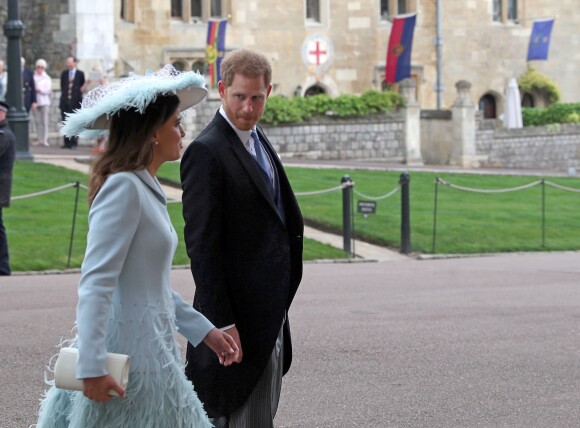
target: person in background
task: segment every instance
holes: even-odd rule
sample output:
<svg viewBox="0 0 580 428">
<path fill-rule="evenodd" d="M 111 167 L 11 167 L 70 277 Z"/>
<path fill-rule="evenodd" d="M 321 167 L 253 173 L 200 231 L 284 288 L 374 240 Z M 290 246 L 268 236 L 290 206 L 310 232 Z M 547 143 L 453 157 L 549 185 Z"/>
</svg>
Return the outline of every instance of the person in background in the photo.
<svg viewBox="0 0 580 428">
<path fill-rule="evenodd" d="M 211 359 L 211 350 L 205 346 L 188 346 L 186 371 L 216 428 L 271 428 L 278 405 L 283 374 L 289 370 L 292 356 L 288 311 L 302 277 L 303 221 L 299 207 L 281 162 L 262 129 L 257 124 L 263 113 L 271 90 L 272 69 L 267 57 L 257 52 L 241 49 L 227 53 L 221 64 L 222 80 L 217 83 L 222 105 L 212 121 L 188 147 L 181 162 L 181 175 L 183 194 L 184 235 L 196 288 L 193 306 L 217 326 L 232 335 L 240 350 L 241 363 L 224 369 Z"/>
<path fill-rule="evenodd" d="M 16 140 L 6 121 L 6 115 L 10 105 L 0 100 L 0 275 L 5 276 L 11 274 L 9 259 L 7 236 L 3 220 L 3 208 L 9 207 L 11 195 L 13 166 L 14 165 Z"/>
<path fill-rule="evenodd" d="M 0 101 L 5 101 L 6 94 L 7 90 L 7 74 L 5 62 L 2 60 L 0 60 Z"/>
<path fill-rule="evenodd" d="M 32 115 L 34 122 L 38 139 L 35 145 L 42 145 L 49 147 L 50 145 L 48 141 L 49 119 L 49 111 L 51 102 L 52 88 L 52 79 L 46 72 L 47 64 L 44 59 L 40 59 L 36 60 L 34 78 L 36 93 L 36 104 L 32 109 Z"/>
<path fill-rule="evenodd" d="M 61 94 L 59 106 L 61 113 L 62 121 L 64 122 L 67 115 L 80 108 L 82 101 L 82 94 L 81 89 L 85 83 L 85 76 L 83 71 L 77 69 L 77 62 L 75 58 L 71 56 L 66 59 L 66 64 L 67 68 L 62 72 L 60 78 Z M 69 149 L 75 149 L 78 144 L 78 136 L 64 136 L 64 145 L 60 148 Z"/>
<path fill-rule="evenodd" d="M 27 112 L 30 112 L 31 108 L 35 107 L 36 101 L 36 93 L 34 76 L 33 75 L 33 71 L 26 67 L 25 68 L 26 60 L 21 56 L 22 81 L 23 91 L 23 104 Z"/>
</svg>

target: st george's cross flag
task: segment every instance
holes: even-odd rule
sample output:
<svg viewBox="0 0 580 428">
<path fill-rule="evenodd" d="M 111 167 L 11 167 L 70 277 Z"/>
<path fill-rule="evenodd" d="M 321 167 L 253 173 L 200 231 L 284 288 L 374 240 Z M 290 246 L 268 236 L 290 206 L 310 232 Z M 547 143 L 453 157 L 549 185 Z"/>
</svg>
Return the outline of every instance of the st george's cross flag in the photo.
<svg viewBox="0 0 580 428">
<path fill-rule="evenodd" d="M 210 77 L 210 83 L 211 87 L 216 87 L 218 82 L 221 78 L 220 68 L 221 62 L 225 53 L 225 39 L 227 19 L 216 20 L 210 19 L 208 22 L 208 27 L 206 49 L 206 62 L 208 66 L 208 73 Z"/>
<path fill-rule="evenodd" d="M 547 60 L 548 56 L 548 51 L 550 43 L 551 34 L 554 22 L 554 18 L 550 18 L 546 19 L 538 19 L 534 21 L 530 38 L 527 59 L 527 61 L 534 60 Z"/>
<path fill-rule="evenodd" d="M 394 18 L 390 35 L 386 58 L 385 79 L 386 83 L 395 83 L 403 79 L 411 77 L 411 54 L 414 30 L 416 19 L 416 13 Z"/>
</svg>

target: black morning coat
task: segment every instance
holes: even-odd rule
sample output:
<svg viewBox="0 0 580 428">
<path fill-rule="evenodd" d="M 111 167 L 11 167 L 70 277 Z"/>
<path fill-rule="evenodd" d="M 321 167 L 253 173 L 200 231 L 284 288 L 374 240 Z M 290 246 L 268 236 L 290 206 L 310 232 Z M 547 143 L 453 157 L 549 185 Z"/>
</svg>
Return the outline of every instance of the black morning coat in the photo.
<svg viewBox="0 0 580 428">
<path fill-rule="evenodd" d="M 70 105 L 67 105 L 68 95 L 69 69 L 67 68 L 62 71 L 60 78 L 61 92 L 59 107 L 61 111 L 71 112 L 82 107 L 81 106 L 83 96 L 81 89 L 85 82 L 85 76 L 83 71 L 76 69 L 75 75 L 73 81 L 71 93 Z"/>
<path fill-rule="evenodd" d="M 12 186 L 12 177 L 15 158 L 16 146 L 16 140 L 14 135 L 8 125 L 6 120 L 0 121 L 0 208 L 9 207 L 10 203 Z"/>
<path fill-rule="evenodd" d="M 262 374 L 273 349 L 284 317 L 289 309 L 302 277 L 303 221 L 300 210 L 280 160 L 262 130 L 258 129 L 259 137 L 274 163 L 279 176 L 279 187 L 284 208 L 284 223 L 258 165 L 227 121 L 218 112 L 212 121 L 186 150 L 181 162 L 181 177 L 183 189 L 183 213 L 185 221 L 185 241 L 196 286 L 193 306 L 219 328 L 235 323 L 241 337 L 243 360 L 228 367 L 220 366 L 216 355 L 202 342 L 196 349 L 188 343 L 186 373 L 210 417 L 225 416 L 230 414 L 244 403 Z M 292 350 L 288 319 L 284 326 L 284 374 L 290 369 Z"/>
</svg>

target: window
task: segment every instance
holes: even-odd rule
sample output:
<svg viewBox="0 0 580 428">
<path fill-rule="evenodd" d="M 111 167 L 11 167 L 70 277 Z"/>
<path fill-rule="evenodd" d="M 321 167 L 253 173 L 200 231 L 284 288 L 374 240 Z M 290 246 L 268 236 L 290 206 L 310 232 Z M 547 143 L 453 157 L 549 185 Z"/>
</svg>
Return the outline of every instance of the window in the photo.
<svg viewBox="0 0 580 428">
<path fill-rule="evenodd" d="M 380 20 L 383 21 L 388 21 L 390 17 L 389 6 L 389 0 L 381 0 L 380 3 Z"/>
<path fill-rule="evenodd" d="M 202 13 L 202 0 L 191 0 L 191 17 L 201 18 L 203 16 Z"/>
<path fill-rule="evenodd" d="M 223 16 L 222 11 L 222 0 L 211 0 L 211 5 L 210 16 L 213 17 L 221 17 Z"/>
<path fill-rule="evenodd" d="M 533 108 L 535 103 L 534 102 L 534 97 L 529 93 L 524 93 L 522 99 L 521 103 L 521 107 L 528 108 Z"/>
<path fill-rule="evenodd" d="M 501 22 L 503 21 L 502 16 L 502 0 L 493 0 L 493 21 L 496 22 Z"/>
<path fill-rule="evenodd" d="M 181 72 L 186 70 L 186 64 L 184 61 L 180 60 L 174 60 L 172 64 L 175 69 Z"/>
<path fill-rule="evenodd" d="M 406 14 L 407 12 L 407 1 L 405 0 L 398 0 L 397 5 L 397 13 L 400 14 Z"/>
<path fill-rule="evenodd" d="M 517 0 L 508 0 L 508 20 L 511 21 L 517 21 L 518 17 L 517 10 Z"/>
<path fill-rule="evenodd" d="M 182 18 L 183 7 L 182 6 L 182 1 L 180 0 L 171 0 L 171 17 L 174 18 Z"/>
<path fill-rule="evenodd" d="M 191 70 L 194 71 L 201 73 L 199 74 L 203 74 L 207 73 L 205 61 L 203 60 L 194 60 L 191 66 Z"/>
<path fill-rule="evenodd" d="M 321 22 L 320 5 L 320 4 L 319 0 L 306 0 L 306 17 L 307 21 L 316 22 Z"/>
<path fill-rule="evenodd" d="M 493 0 L 493 22 L 505 23 L 509 21 L 518 23 L 518 4 L 517 0 Z"/>
<path fill-rule="evenodd" d="M 310 86 L 306 91 L 305 90 L 304 97 L 315 96 L 313 95 L 325 94 L 326 92 L 322 86 L 318 85 L 312 85 L 314 86 Z"/>
<path fill-rule="evenodd" d="M 404 14 L 411 13 L 416 11 L 416 6 L 417 0 L 380 0 L 380 21 L 391 21 L 394 16 Z"/>
<path fill-rule="evenodd" d="M 229 0 L 171 0 L 171 17 L 180 19 L 186 22 L 206 21 L 210 18 L 223 18 L 227 17 L 230 3 Z"/>
<path fill-rule="evenodd" d="M 120 16 L 123 21 L 130 22 L 134 22 L 135 20 L 135 9 L 134 0 L 121 0 Z"/>
</svg>

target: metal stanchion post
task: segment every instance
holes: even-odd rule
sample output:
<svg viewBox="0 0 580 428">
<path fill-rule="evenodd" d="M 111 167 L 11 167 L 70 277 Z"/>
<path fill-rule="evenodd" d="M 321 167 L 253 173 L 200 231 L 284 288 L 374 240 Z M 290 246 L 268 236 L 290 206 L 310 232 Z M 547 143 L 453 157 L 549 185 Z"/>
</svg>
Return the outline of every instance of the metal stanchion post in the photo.
<svg viewBox="0 0 580 428">
<path fill-rule="evenodd" d="M 77 211 L 79 195 L 80 184 L 78 181 L 75 183 L 76 193 L 75 198 L 75 202 L 73 216 L 70 241 L 68 259 L 67 264 L 67 268 L 70 268 L 70 264 L 72 255 L 72 251 L 74 238 Z"/>
<path fill-rule="evenodd" d="M 344 186 L 342 191 L 343 197 L 343 248 L 344 252 L 352 255 L 352 250 L 351 246 L 352 238 L 352 231 L 351 227 L 352 223 L 351 213 L 352 197 L 353 190 L 352 187 L 352 181 L 348 175 L 344 175 L 341 180 L 341 184 Z"/>
<path fill-rule="evenodd" d="M 410 233 L 410 214 L 409 191 L 410 176 L 406 173 L 401 174 L 399 183 L 401 187 L 401 248 L 400 253 L 407 254 L 412 253 Z"/>
</svg>

